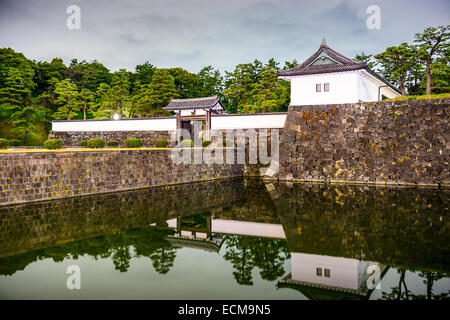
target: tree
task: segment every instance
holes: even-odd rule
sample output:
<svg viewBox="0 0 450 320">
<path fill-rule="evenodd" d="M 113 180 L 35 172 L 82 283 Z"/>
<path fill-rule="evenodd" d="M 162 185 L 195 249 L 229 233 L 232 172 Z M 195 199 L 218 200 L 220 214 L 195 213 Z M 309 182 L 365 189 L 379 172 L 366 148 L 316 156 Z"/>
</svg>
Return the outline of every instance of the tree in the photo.
<svg viewBox="0 0 450 320">
<path fill-rule="evenodd" d="M 108 84 L 102 83 L 100 85 L 95 93 L 95 110 L 94 114 L 95 118 L 100 119 L 110 118 L 113 108 L 113 100 L 111 96 L 112 93 L 111 88 Z"/>
<path fill-rule="evenodd" d="M 76 84 L 72 83 L 70 79 L 66 79 L 61 81 L 56 84 L 55 93 L 58 97 L 56 102 L 61 105 L 58 109 L 53 116 L 56 119 L 65 119 L 70 120 L 74 116 L 75 116 L 80 109 L 79 92 L 78 92 Z"/>
<path fill-rule="evenodd" d="M 11 68 L 16 69 L 20 74 L 20 76 L 24 82 L 24 87 L 29 88 L 34 88 L 35 84 L 34 85 L 33 80 L 34 72 L 32 66 L 33 62 L 27 59 L 22 53 L 16 53 L 13 49 L 9 48 L 0 48 L 0 89 L 1 89 L 7 86 L 7 78 Z"/>
<path fill-rule="evenodd" d="M 202 69 L 197 75 L 197 88 L 196 93 L 198 97 L 203 97 L 216 95 L 219 96 L 222 94 L 223 78 L 218 70 L 213 68 L 212 66 L 207 66 Z"/>
<path fill-rule="evenodd" d="M 134 115 L 138 115 L 138 117 L 145 117 L 152 116 L 157 112 L 152 106 L 152 102 L 150 98 L 151 91 L 148 84 L 141 84 L 138 89 L 136 94 L 133 95 L 132 100 L 132 106 L 130 112 L 130 117 L 133 117 Z"/>
<path fill-rule="evenodd" d="M 180 98 L 193 98 L 197 97 L 195 90 L 197 87 L 197 78 L 196 74 L 189 73 L 189 72 L 181 68 L 172 68 L 168 69 L 169 73 L 173 76 L 175 87 L 177 88 L 178 94 Z"/>
<path fill-rule="evenodd" d="M 109 97 L 112 103 L 111 107 L 111 113 L 118 113 L 122 115 L 124 111 L 126 111 L 127 104 L 129 101 L 130 96 L 129 92 L 130 88 L 129 73 L 124 69 L 120 69 L 119 71 L 114 73 L 111 82 L 111 87 Z"/>
<path fill-rule="evenodd" d="M 82 102 L 81 109 L 82 107 L 83 115 L 83 120 L 86 120 L 86 112 L 92 110 L 95 105 L 94 98 L 95 100 L 95 96 L 93 92 L 86 88 L 85 88 L 81 90 L 79 97 Z"/>
<path fill-rule="evenodd" d="M 387 70 L 390 75 L 390 80 L 394 81 L 398 84 L 403 96 L 406 96 L 405 84 L 408 75 L 416 61 L 414 57 L 415 48 L 411 46 L 406 43 L 402 43 L 401 45 L 397 46 L 388 47 L 385 51 L 379 54 L 375 55 L 375 59 L 379 61 L 386 73 Z"/>
<path fill-rule="evenodd" d="M 78 84 L 77 82 L 77 87 L 81 90 L 86 88 L 92 91 L 94 91 L 99 87 L 101 83 L 109 84 L 111 81 L 111 75 L 108 69 L 101 63 L 95 60 L 85 65 L 82 65 L 80 78 Z"/>
<path fill-rule="evenodd" d="M 42 108 L 34 105 L 32 100 L 31 93 L 34 84 L 31 80 L 33 76 L 33 71 L 30 66 L 24 66 L 23 71 L 13 67 L 10 67 L 4 81 L 4 87 L 0 89 L 0 111 L 5 111 L 10 113 L 9 122 L 14 128 L 10 131 L 16 136 L 22 138 L 24 146 L 26 144 L 28 136 L 30 132 L 36 132 L 35 123 L 42 120 L 45 113 Z"/>
<path fill-rule="evenodd" d="M 445 26 L 441 25 L 437 27 L 428 27 L 421 33 L 416 33 L 414 42 L 418 44 L 419 52 L 421 58 L 425 63 L 426 85 L 426 94 L 430 95 L 432 90 L 431 86 L 432 80 L 432 65 L 434 61 L 435 63 L 436 56 L 441 57 L 444 53 L 448 49 L 450 45 L 449 41 L 450 37 L 450 25 Z"/>
<path fill-rule="evenodd" d="M 354 59 L 354 60 L 362 62 L 366 62 L 369 68 L 373 70 L 374 69 L 376 65 L 376 61 L 373 60 L 374 56 L 373 54 L 365 54 L 362 50 L 362 52 L 356 55 Z"/>
<path fill-rule="evenodd" d="M 291 69 L 297 67 L 299 65 L 296 59 L 295 58 L 292 62 L 286 61 L 285 62 L 283 69 L 284 70 Z"/>
<path fill-rule="evenodd" d="M 27 137 L 30 135 L 28 134 L 37 132 L 35 124 L 43 121 L 45 116 L 45 109 L 42 107 L 34 104 L 26 105 L 23 109 L 19 109 L 10 116 L 10 123 L 15 127 L 10 131 L 17 136 L 22 137 L 23 145 L 27 145 Z"/>
<path fill-rule="evenodd" d="M 222 92 L 226 100 L 227 98 L 227 109 L 229 113 L 233 113 L 241 111 L 242 106 L 248 105 L 252 104 L 250 100 L 250 93 L 253 88 L 254 81 L 252 77 L 254 73 L 252 64 L 238 64 L 233 72 L 226 72 L 225 88 L 227 88 Z"/>
<path fill-rule="evenodd" d="M 137 82 L 142 85 L 143 84 L 149 84 L 151 81 L 154 72 L 156 68 L 155 66 L 151 64 L 148 61 L 143 64 L 135 66 L 135 77 Z"/>
<path fill-rule="evenodd" d="M 272 112 L 279 111 L 279 107 L 285 102 L 280 98 L 283 87 L 279 84 L 276 72 L 272 69 L 266 67 L 261 70 L 260 74 L 261 81 L 253 86 L 253 89 L 250 93 L 252 97 L 254 104 L 248 105 L 244 105 L 241 112 L 247 113 Z"/>
<path fill-rule="evenodd" d="M 54 82 L 63 80 L 68 71 L 61 58 L 53 58 L 50 63 L 40 61 L 33 64 L 34 71 L 34 75 L 33 80 L 36 85 L 33 92 L 33 95 L 38 96 L 44 93 L 51 91 L 54 87 Z"/>
<path fill-rule="evenodd" d="M 153 75 L 151 82 L 146 89 L 147 98 L 154 113 L 163 113 L 162 108 L 166 106 L 170 101 L 171 99 L 179 97 L 179 94 L 174 82 L 174 80 L 170 73 L 167 69 L 156 69 Z"/>
</svg>

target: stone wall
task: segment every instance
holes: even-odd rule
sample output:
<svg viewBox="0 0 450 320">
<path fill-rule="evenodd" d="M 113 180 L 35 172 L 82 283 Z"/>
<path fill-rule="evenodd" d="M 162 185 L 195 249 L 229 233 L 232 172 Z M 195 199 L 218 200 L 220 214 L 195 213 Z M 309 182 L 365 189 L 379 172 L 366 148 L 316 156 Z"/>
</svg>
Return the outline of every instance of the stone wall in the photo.
<svg viewBox="0 0 450 320">
<path fill-rule="evenodd" d="M 118 150 L 112 151 L 105 150 L 93 151 L 19 152 L 0 152 L 0 205 L 13 204 L 34 201 L 118 191 L 189 182 L 242 176 L 243 165 L 237 164 L 174 164 L 171 158 L 171 150 L 156 149 L 150 150 Z"/>
<path fill-rule="evenodd" d="M 65 243 L 117 232 L 129 229 L 148 226 L 154 223 L 162 222 L 182 216 L 202 213 L 224 206 L 232 206 L 237 202 L 245 200 L 243 183 L 241 179 L 223 179 L 214 181 L 201 182 L 192 184 L 181 184 L 168 187 L 157 187 L 131 191 L 110 193 L 92 196 L 70 198 L 0 207 L 0 257 L 19 254 L 25 252 L 59 245 Z"/>
<path fill-rule="evenodd" d="M 76 131 L 61 132 L 51 131 L 49 135 L 48 139 L 61 139 L 64 146 L 79 146 L 82 140 L 88 140 L 94 138 L 100 138 L 106 141 L 118 141 L 121 146 L 125 146 L 124 141 L 129 138 L 138 138 L 142 140 L 144 147 L 155 147 L 155 142 L 159 139 L 165 139 L 169 142 L 169 146 L 173 146 L 171 139 L 173 131 L 86 131 L 74 132 Z"/>
<path fill-rule="evenodd" d="M 380 102 L 334 105 L 308 106 L 290 106 L 284 129 L 281 133 L 280 144 L 280 170 L 277 177 L 284 180 L 401 184 L 448 185 L 450 181 L 449 165 L 450 155 L 450 118 L 449 99 Z"/>
</svg>

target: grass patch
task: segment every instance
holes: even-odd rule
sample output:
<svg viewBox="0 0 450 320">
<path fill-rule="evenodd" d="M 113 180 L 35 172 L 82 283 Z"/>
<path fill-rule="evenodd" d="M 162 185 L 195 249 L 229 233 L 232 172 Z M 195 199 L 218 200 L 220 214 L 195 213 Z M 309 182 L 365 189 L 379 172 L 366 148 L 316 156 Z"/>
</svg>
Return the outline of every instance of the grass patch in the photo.
<svg viewBox="0 0 450 320">
<path fill-rule="evenodd" d="M 444 93 L 440 94 L 424 95 L 423 95 L 403 96 L 390 99 L 382 100 L 385 101 L 403 101 L 418 100 L 437 99 L 441 99 L 450 98 L 450 93 Z"/>
</svg>

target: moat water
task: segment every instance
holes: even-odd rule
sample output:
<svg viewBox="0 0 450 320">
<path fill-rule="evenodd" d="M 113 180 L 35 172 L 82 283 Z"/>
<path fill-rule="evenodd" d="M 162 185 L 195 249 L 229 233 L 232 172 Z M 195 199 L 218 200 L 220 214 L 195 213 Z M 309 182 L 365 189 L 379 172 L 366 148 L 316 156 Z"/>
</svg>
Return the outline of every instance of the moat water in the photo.
<svg viewBox="0 0 450 320">
<path fill-rule="evenodd" d="M 232 179 L 161 187 L 142 190 L 0 207 L 0 299 L 315 299 L 448 299 L 450 292 L 450 244 L 449 221 L 450 190 L 339 185 L 270 183 L 252 179 Z"/>
</svg>

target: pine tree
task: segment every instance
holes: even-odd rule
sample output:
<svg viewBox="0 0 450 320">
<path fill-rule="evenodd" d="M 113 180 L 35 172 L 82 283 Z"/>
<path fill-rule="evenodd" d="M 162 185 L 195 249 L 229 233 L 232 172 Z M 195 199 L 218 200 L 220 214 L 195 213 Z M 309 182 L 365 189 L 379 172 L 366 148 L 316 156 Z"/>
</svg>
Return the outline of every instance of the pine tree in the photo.
<svg viewBox="0 0 450 320">
<path fill-rule="evenodd" d="M 411 46 L 406 43 L 402 43 L 401 45 L 397 46 L 393 46 L 388 48 L 383 52 L 374 56 L 379 61 L 385 72 L 386 73 L 391 76 L 387 80 L 395 81 L 398 85 L 401 91 L 404 96 L 406 95 L 405 85 L 407 78 L 409 74 L 413 68 L 416 62 L 415 57 L 415 47 Z"/>
<path fill-rule="evenodd" d="M 70 120 L 74 116 L 78 114 L 76 113 L 80 110 L 81 106 L 79 99 L 79 93 L 76 84 L 72 83 L 69 78 L 61 81 L 56 84 L 55 93 L 58 97 L 56 102 L 61 105 L 58 109 L 52 116 L 56 119 L 65 119 Z"/>
<path fill-rule="evenodd" d="M 30 133 L 37 133 L 36 123 L 42 122 L 45 118 L 45 108 L 33 103 L 28 105 L 23 108 L 18 110 L 12 114 L 10 118 L 10 123 L 15 127 L 10 131 L 15 135 L 23 138 L 22 142 L 25 146 L 27 143 L 27 138 Z"/>
<path fill-rule="evenodd" d="M 156 113 L 162 113 L 162 108 L 166 106 L 170 101 L 171 99 L 179 97 L 179 94 L 175 85 L 174 80 L 168 70 L 164 69 L 157 69 L 154 73 L 151 82 L 146 90 L 147 95 L 152 108 Z"/>
<path fill-rule="evenodd" d="M 436 57 L 440 58 L 445 57 L 445 53 L 449 51 L 450 45 L 450 25 L 442 25 L 437 27 L 429 27 L 425 29 L 422 33 L 416 33 L 414 42 L 418 44 L 420 58 L 425 63 L 426 85 L 426 94 L 429 95 L 431 94 L 432 74 L 432 66 L 435 61 Z M 450 62 L 447 59 L 446 63 Z"/>
<path fill-rule="evenodd" d="M 13 125 L 13 129 L 11 131 L 14 135 L 23 139 L 22 141 L 25 146 L 27 141 L 27 137 L 30 132 L 35 132 L 35 123 L 42 120 L 45 113 L 42 108 L 34 105 L 32 100 L 31 93 L 34 83 L 32 82 L 33 72 L 31 68 L 24 70 L 20 70 L 10 67 L 4 81 L 4 87 L 0 91 L 0 111 L 5 111 L 10 113 L 9 124 Z"/>
<path fill-rule="evenodd" d="M 81 108 L 83 112 L 83 120 L 86 120 L 86 114 L 88 111 L 92 111 L 95 105 L 94 98 L 95 100 L 95 96 L 93 92 L 86 88 L 85 88 L 81 90 L 79 98 L 80 98 L 81 102 Z"/>
</svg>

